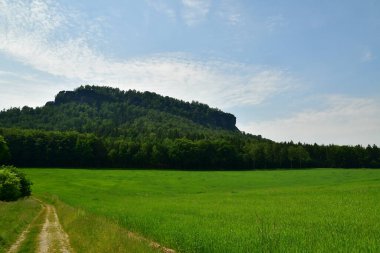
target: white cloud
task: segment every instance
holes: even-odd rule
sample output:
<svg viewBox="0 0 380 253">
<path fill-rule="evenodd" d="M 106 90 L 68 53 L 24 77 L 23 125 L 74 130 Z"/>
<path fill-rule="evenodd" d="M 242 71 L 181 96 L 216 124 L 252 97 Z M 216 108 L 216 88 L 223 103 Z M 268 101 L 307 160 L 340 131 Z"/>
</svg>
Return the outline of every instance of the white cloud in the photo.
<svg viewBox="0 0 380 253">
<path fill-rule="evenodd" d="M 211 4 L 211 0 L 182 0 L 182 3 L 184 7 L 183 16 L 184 19 L 187 25 L 192 26 L 199 24 L 201 22 L 205 19 L 209 12 Z"/>
<path fill-rule="evenodd" d="M 65 10 L 49 2 L 36 1 L 26 4 L 21 1 L 12 1 L 0 0 L 1 8 L 5 10 L 0 13 L 0 31 L 4 36 L 0 38 L 0 50 L 8 55 L 13 59 L 42 72 L 83 83 L 104 84 L 117 86 L 124 89 L 148 90 L 189 101 L 196 100 L 222 108 L 226 108 L 238 105 L 253 105 L 261 103 L 270 97 L 293 87 L 293 80 L 288 72 L 284 70 L 265 67 L 260 67 L 221 61 L 200 61 L 184 55 L 168 54 L 125 60 L 110 59 L 98 52 L 92 48 L 86 35 L 72 36 L 58 39 L 53 35 L 65 31 L 75 23 L 80 23 L 80 15 L 76 15 L 76 20 L 71 16 L 67 18 Z M 189 1 L 185 3 L 195 9 L 206 7 L 203 1 Z M 34 8 L 34 4 L 43 7 Z M 51 18 L 53 25 L 48 22 Z"/>
<path fill-rule="evenodd" d="M 380 102 L 373 99 L 369 99 L 340 96 L 330 96 L 324 98 L 321 103 L 325 103 L 325 109 L 315 110 L 304 110 L 289 117 L 261 122 L 253 122 L 246 125 L 239 126 L 241 130 L 256 134 L 260 134 L 268 138 L 278 141 L 298 141 L 310 143 L 331 144 L 330 143 L 351 145 L 360 144 L 364 145 L 371 144 L 380 144 Z"/>
</svg>

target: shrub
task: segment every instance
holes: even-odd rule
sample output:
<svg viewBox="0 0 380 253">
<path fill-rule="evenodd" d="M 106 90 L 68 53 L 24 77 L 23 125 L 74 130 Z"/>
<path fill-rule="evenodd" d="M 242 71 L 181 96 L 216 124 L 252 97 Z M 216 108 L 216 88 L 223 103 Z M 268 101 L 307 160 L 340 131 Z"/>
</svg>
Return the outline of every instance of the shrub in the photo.
<svg viewBox="0 0 380 253">
<path fill-rule="evenodd" d="M 31 194 L 31 181 L 26 178 L 25 174 L 13 167 L 7 166 L 9 167 L 3 167 L 0 170 L 0 200 L 7 201 L 12 201 L 16 200 L 21 197 L 30 196 Z"/>
</svg>

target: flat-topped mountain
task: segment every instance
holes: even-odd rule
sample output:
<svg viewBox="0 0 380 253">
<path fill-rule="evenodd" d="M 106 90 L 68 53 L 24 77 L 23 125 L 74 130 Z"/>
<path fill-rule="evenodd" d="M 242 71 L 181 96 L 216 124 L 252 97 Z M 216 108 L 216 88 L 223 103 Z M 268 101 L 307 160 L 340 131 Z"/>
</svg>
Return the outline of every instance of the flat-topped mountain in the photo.
<svg viewBox="0 0 380 253">
<path fill-rule="evenodd" d="M 22 109 L 16 108 L 0 112 L 0 126 L 5 127 L 15 127 L 33 129 L 56 130 L 75 130 L 81 132 L 86 132 L 104 135 L 116 135 L 124 133 L 127 128 L 136 127 L 135 124 L 150 125 L 156 125 L 156 127 L 165 127 L 168 123 L 172 123 L 180 128 L 200 128 L 217 129 L 231 131 L 237 131 L 235 116 L 217 109 L 211 108 L 207 105 L 196 102 L 191 103 L 160 95 L 150 92 L 140 92 L 133 90 L 123 91 L 116 88 L 93 86 L 80 86 L 73 91 L 62 91 L 57 94 L 54 101 L 46 103 L 45 106 L 36 108 L 24 107 Z"/>
</svg>

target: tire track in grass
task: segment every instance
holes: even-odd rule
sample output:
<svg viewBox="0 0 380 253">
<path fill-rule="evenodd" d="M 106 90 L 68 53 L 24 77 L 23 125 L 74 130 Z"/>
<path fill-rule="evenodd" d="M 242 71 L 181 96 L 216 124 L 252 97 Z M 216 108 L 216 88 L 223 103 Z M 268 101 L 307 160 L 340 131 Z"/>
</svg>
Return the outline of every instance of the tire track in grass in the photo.
<svg viewBox="0 0 380 253">
<path fill-rule="evenodd" d="M 37 202 L 40 202 L 41 208 L 40 212 L 39 212 L 22 232 L 17 239 L 8 250 L 7 253 L 17 253 L 30 232 L 32 226 L 42 214 L 45 210 L 45 208 L 41 202 L 39 201 Z"/>
<path fill-rule="evenodd" d="M 31 223 L 27 226 L 27 227 L 20 235 L 17 239 L 16 241 L 7 252 L 8 253 L 14 253 L 18 252 L 19 249 L 22 244 L 27 237 L 30 231 Z"/>
<path fill-rule="evenodd" d="M 38 236 L 38 248 L 37 253 L 50 253 L 54 252 L 69 253 L 73 253 L 74 251 L 70 244 L 69 237 L 60 224 L 58 216 L 55 207 L 44 203 L 38 199 L 34 198 L 35 200 L 39 202 L 41 206 L 41 210 L 32 221 L 24 230 L 20 235 L 16 241 L 6 253 L 17 253 L 20 249 L 26 239 L 27 239 L 31 229 L 35 224 L 40 217 L 44 214 L 45 216 L 45 220 L 43 223 L 42 228 Z M 147 243 L 150 247 L 158 250 L 164 253 L 176 253 L 174 249 L 167 248 L 154 241 L 148 239 L 142 236 L 132 232 L 128 231 L 128 237 L 135 240 Z"/>
</svg>

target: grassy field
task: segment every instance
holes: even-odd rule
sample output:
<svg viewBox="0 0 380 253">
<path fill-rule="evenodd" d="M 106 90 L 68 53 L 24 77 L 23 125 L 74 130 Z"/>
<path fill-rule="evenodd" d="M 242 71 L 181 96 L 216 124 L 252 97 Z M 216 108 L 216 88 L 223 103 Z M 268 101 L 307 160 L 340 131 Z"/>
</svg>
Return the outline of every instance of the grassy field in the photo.
<svg viewBox="0 0 380 253">
<path fill-rule="evenodd" d="M 10 247 L 16 240 L 21 232 L 33 221 L 40 211 L 42 209 L 40 205 L 36 200 L 30 199 L 26 199 L 13 202 L 0 202 L 0 252 L 6 252 Z M 35 245 L 29 245 L 32 249 Z"/>
<path fill-rule="evenodd" d="M 90 213 L 81 209 L 75 208 L 64 203 L 55 197 L 50 197 L 44 196 L 45 201 L 53 204 L 56 208 L 61 223 L 70 238 L 71 245 L 75 252 L 81 252 L 85 253 L 90 252 L 103 253 L 145 253 L 162 252 L 157 249 L 151 247 L 149 242 L 140 240 L 137 238 L 131 237 L 129 231 L 108 218 L 93 214 Z"/>
<path fill-rule="evenodd" d="M 50 195 L 55 195 L 67 205 L 110 220 L 123 227 L 182 252 L 380 252 L 380 170 L 368 170 L 364 169 L 352 170 L 324 169 L 284 171 L 223 172 L 144 171 L 98 170 L 27 169 L 25 171 L 34 182 L 33 193 L 41 198 L 48 199 Z"/>
</svg>

